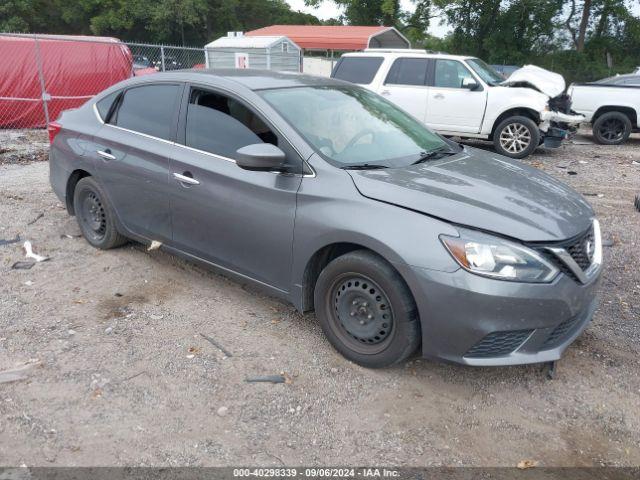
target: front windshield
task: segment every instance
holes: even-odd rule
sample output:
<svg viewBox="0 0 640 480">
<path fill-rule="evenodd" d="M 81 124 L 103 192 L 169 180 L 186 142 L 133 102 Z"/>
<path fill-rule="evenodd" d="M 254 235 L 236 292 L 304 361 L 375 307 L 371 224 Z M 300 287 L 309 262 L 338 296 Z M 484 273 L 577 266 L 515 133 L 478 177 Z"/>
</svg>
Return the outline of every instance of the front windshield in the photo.
<svg viewBox="0 0 640 480">
<path fill-rule="evenodd" d="M 504 78 L 489 65 L 483 61 L 474 57 L 473 59 L 467 59 L 466 61 L 469 66 L 481 77 L 483 81 L 490 85 L 496 85 L 504 81 Z"/>
<path fill-rule="evenodd" d="M 264 90 L 257 92 L 268 102 L 323 156 L 338 166 L 378 165 L 388 167 L 406 166 L 417 161 L 427 153 L 450 147 L 443 139 L 426 128 L 423 124 L 381 97 L 363 88 L 355 86 L 317 86 Z"/>
</svg>

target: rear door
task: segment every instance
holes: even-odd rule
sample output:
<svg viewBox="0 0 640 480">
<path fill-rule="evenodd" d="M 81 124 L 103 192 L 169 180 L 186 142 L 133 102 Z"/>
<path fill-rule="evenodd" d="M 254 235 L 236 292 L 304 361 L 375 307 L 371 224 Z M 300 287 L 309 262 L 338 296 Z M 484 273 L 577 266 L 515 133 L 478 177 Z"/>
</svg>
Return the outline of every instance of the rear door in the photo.
<svg viewBox="0 0 640 480">
<path fill-rule="evenodd" d="M 302 160 L 284 138 L 247 104 L 236 97 L 209 87 L 193 85 L 186 90 L 182 104 L 178 140 L 184 146 L 173 151 L 171 161 L 171 203 L 174 244 L 183 251 L 283 291 L 290 288 L 293 233 L 297 192 L 302 178 Z M 237 166 L 234 160 L 237 148 L 262 142 L 275 144 L 285 152 L 291 173 L 248 171 Z"/>
<path fill-rule="evenodd" d="M 425 116 L 427 111 L 428 99 L 428 88 L 426 84 L 429 61 L 427 58 L 412 58 L 407 57 L 396 59 L 393 63 L 385 80 L 378 93 L 397 105 L 409 113 L 422 122 L 425 122 Z"/>
<path fill-rule="evenodd" d="M 467 67 L 460 61 L 456 59 L 433 59 L 434 66 L 429 79 L 428 107 L 426 111 L 426 124 L 435 130 L 468 133 L 480 133 L 486 105 L 487 93 L 486 88 L 482 87 L 473 91 L 463 87 L 464 78 L 470 78 L 479 83 Z"/>
<path fill-rule="evenodd" d="M 90 153 L 95 156 L 99 179 L 105 189 L 118 217 L 127 230 L 145 238 L 165 241 L 171 239 L 170 208 L 168 190 L 169 162 L 166 152 L 175 138 L 178 107 L 183 88 L 181 83 L 156 83 L 131 87 L 122 92 L 106 118 L 106 122 L 94 137 L 94 151 Z"/>
</svg>

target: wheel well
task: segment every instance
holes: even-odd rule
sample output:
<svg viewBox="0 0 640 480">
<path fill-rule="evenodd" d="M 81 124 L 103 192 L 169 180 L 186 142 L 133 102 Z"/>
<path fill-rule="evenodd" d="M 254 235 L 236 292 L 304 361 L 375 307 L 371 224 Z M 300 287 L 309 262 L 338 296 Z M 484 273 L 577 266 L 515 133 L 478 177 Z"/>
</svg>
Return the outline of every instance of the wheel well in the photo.
<svg viewBox="0 0 640 480">
<path fill-rule="evenodd" d="M 513 108 L 502 113 L 496 120 L 493 125 L 490 138 L 493 138 L 494 133 L 498 125 L 504 120 L 509 117 L 514 116 L 522 116 L 527 117 L 534 121 L 537 124 L 540 120 L 539 113 L 531 109 L 525 108 Z"/>
<path fill-rule="evenodd" d="M 303 278 L 303 300 L 302 311 L 309 311 L 314 309 L 314 292 L 317 280 L 322 271 L 332 260 L 350 252 L 357 250 L 366 250 L 373 251 L 361 245 L 352 243 L 335 243 L 326 246 L 315 252 L 307 264 Z"/>
<path fill-rule="evenodd" d="M 79 169 L 72 172 L 67 182 L 65 200 L 66 198 L 66 206 L 67 210 L 70 215 L 75 215 L 73 201 L 74 194 L 76 186 L 79 180 L 85 177 L 91 176 L 88 172 L 84 170 Z"/>
<path fill-rule="evenodd" d="M 602 114 L 610 112 L 619 112 L 625 114 L 630 120 L 633 126 L 637 128 L 637 114 L 635 110 L 630 107 L 614 106 L 605 106 L 599 108 L 595 113 L 592 118 L 592 123 L 594 123 Z"/>
</svg>

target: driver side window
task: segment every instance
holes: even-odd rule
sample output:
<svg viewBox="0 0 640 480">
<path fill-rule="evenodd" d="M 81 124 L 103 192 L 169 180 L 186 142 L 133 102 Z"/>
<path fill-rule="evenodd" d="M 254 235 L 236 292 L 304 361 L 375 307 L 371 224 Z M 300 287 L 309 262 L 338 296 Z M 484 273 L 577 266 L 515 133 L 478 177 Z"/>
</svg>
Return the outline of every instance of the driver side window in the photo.
<svg viewBox="0 0 640 480">
<path fill-rule="evenodd" d="M 463 82 L 465 78 L 475 80 L 469 70 L 460 62 L 456 60 L 437 59 L 435 65 L 435 72 L 434 87 L 454 88 L 463 88 Z"/>
<path fill-rule="evenodd" d="M 234 99 L 218 93 L 201 89 L 193 88 L 190 93 L 186 119 L 186 145 L 193 148 L 225 157 L 235 159 L 237 150 L 245 146 L 258 143 L 270 143 L 274 145 L 278 144 L 278 138 L 260 118 L 243 104 Z"/>
</svg>

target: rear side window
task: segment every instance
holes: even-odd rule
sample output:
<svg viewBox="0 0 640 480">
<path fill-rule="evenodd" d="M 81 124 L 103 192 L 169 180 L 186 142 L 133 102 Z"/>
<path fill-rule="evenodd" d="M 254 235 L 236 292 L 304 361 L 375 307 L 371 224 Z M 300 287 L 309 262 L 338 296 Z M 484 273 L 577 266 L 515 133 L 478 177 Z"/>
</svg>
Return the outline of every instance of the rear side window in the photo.
<svg viewBox="0 0 640 480">
<path fill-rule="evenodd" d="M 186 145 L 196 149 L 234 159 L 238 149 L 251 144 L 266 143 L 278 144 L 277 136 L 270 129 L 253 111 L 234 99 L 218 93 L 199 89 L 192 89 L 187 110 L 186 127 Z"/>
<path fill-rule="evenodd" d="M 101 119 L 106 122 L 108 119 L 108 115 L 111 108 L 118 95 L 122 92 L 118 91 L 110 94 L 100 100 L 96 104 L 96 108 Z"/>
<path fill-rule="evenodd" d="M 175 106 L 180 89 L 179 85 L 157 84 L 131 88 L 125 92 L 114 118 L 110 119 L 110 123 L 133 131 L 142 133 L 166 140 L 171 140 L 174 120 Z"/>
<path fill-rule="evenodd" d="M 426 76 L 428 61 L 427 59 L 417 58 L 398 58 L 393 64 L 386 79 L 385 84 L 412 85 L 424 86 L 426 82 Z"/>
<path fill-rule="evenodd" d="M 331 76 L 338 79 L 358 84 L 370 84 L 375 76 L 383 60 L 383 57 L 342 57 L 334 69 Z"/>
</svg>

